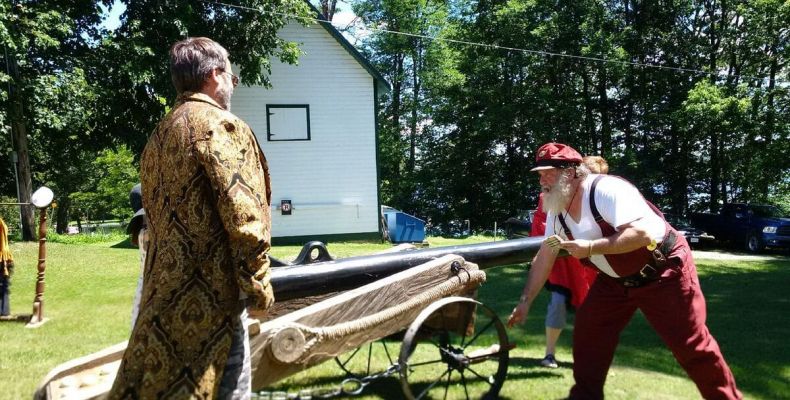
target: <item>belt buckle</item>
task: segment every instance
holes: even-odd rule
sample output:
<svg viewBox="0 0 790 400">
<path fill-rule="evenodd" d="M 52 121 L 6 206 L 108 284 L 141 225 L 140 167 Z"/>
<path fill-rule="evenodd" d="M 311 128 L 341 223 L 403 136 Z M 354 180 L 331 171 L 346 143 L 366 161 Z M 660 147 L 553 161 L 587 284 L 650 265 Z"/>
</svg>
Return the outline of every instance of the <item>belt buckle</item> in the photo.
<svg viewBox="0 0 790 400">
<path fill-rule="evenodd" d="M 648 263 L 649 264 L 646 264 L 640 269 L 639 274 L 642 278 L 648 278 L 655 275 L 658 271 L 657 269 Z"/>
</svg>

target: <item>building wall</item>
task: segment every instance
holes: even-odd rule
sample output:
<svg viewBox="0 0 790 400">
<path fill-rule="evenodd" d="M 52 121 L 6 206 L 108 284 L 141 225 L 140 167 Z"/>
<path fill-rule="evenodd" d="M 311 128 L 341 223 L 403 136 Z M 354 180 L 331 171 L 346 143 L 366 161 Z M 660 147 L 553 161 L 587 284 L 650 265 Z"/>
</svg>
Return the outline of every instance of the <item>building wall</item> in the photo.
<svg viewBox="0 0 790 400">
<path fill-rule="evenodd" d="M 238 86 L 232 99 L 232 111 L 247 122 L 256 134 L 269 163 L 272 182 L 273 221 L 272 232 L 274 237 L 329 235 L 378 232 L 378 210 L 373 77 L 319 24 L 308 27 L 292 24 L 282 29 L 281 36 L 287 40 L 302 43 L 301 47 L 305 54 L 300 57 L 298 66 L 284 64 L 275 59 L 272 63 L 271 88 Z M 309 105 L 310 141 L 267 141 L 266 104 Z M 282 199 L 292 200 L 292 215 L 282 215 L 278 208 Z"/>
</svg>

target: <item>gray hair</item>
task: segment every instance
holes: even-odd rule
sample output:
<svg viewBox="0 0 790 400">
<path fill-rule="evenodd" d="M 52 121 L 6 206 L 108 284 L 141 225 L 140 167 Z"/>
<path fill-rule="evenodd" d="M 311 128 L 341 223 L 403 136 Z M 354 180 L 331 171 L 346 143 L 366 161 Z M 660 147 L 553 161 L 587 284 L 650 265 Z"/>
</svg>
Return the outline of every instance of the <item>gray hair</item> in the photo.
<svg viewBox="0 0 790 400">
<path fill-rule="evenodd" d="M 591 169 L 583 163 L 576 167 L 576 175 L 579 179 L 583 179 L 585 178 L 593 172 L 589 170 Z"/>
<path fill-rule="evenodd" d="M 170 65 L 172 81 L 178 94 L 187 91 L 198 91 L 202 88 L 214 69 L 225 70 L 228 59 L 228 51 L 216 42 L 206 37 L 186 38 L 174 44 L 170 50 Z"/>
</svg>

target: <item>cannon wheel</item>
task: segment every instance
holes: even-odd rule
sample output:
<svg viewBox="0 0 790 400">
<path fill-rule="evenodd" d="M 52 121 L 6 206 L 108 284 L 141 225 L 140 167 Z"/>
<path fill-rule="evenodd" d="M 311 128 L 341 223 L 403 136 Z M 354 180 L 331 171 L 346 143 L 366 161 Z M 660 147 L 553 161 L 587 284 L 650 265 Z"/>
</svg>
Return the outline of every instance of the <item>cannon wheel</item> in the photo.
<svg viewBox="0 0 790 400">
<path fill-rule="evenodd" d="M 504 325 L 492 310 L 478 301 L 463 297 L 448 297 L 433 303 L 420 313 L 405 334 L 398 361 L 402 387 L 406 399 L 440 398 L 447 399 L 492 399 L 497 398 L 507 373 L 510 346 Z M 475 332 L 470 337 L 451 330 L 430 328 L 424 324 L 429 320 L 443 320 L 445 313 L 449 313 L 459 303 L 471 303 L 477 306 L 476 325 Z M 482 334 L 496 332 L 498 343 L 483 343 Z M 422 343 L 421 349 L 417 349 L 417 343 Z"/>
<path fill-rule="evenodd" d="M 359 347 L 354 350 L 342 355 L 335 357 L 335 361 L 340 368 L 344 371 L 347 376 L 359 379 L 375 374 L 383 372 L 395 363 L 397 344 L 386 339 L 382 339 L 377 341 L 371 342 Z"/>
</svg>

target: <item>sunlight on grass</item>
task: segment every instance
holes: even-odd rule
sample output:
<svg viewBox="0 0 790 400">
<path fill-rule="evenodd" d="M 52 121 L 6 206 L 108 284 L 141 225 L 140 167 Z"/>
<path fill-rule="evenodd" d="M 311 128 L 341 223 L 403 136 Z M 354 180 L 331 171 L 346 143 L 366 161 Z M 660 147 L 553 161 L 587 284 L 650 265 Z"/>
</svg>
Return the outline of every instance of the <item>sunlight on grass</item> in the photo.
<svg viewBox="0 0 790 400">
<path fill-rule="evenodd" d="M 132 297 L 139 269 L 136 249 L 130 247 L 124 236 L 118 236 L 111 241 L 91 242 L 96 239 L 75 239 L 74 244 L 48 243 L 44 313 L 50 321 L 38 329 L 26 329 L 22 323 L 0 322 L 0 380 L 3 386 L 0 399 L 30 398 L 36 386 L 49 370 L 62 362 L 94 352 L 127 339 L 129 329 Z M 708 323 L 734 372 L 740 387 L 748 398 L 772 399 L 787 397 L 787 383 L 790 379 L 790 346 L 787 337 L 790 321 L 784 317 L 789 301 L 785 291 L 790 285 L 790 259 L 780 257 L 762 261 L 729 261 L 714 259 L 698 259 L 701 285 L 708 299 Z M 695 387 L 641 315 L 637 315 L 623 333 L 607 383 L 606 394 L 609 399 L 682 399 L 699 397 Z M 518 345 L 512 352 L 508 375 L 501 393 L 503 398 L 516 399 L 530 398 L 553 399 L 565 397 L 573 382 L 571 367 L 572 318 L 558 345 L 559 369 L 549 370 L 538 366 L 543 354 L 543 319 L 548 296 L 541 294 L 534 305 L 528 322 L 508 332 L 511 341 Z M 525 280 L 526 267 L 519 265 L 489 269 L 487 282 L 480 288 L 478 298 L 504 319 L 515 304 Z M 12 282 L 12 313 L 29 314 L 33 304 L 38 243 L 12 243 L 17 267 Z M 283 380 L 273 388 L 294 392 L 306 388 L 335 388 L 343 380 L 343 372 L 333 360 Z M 400 381 L 396 374 L 368 385 L 361 399 L 402 398 Z M 372 253 L 390 248 L 386 243 L 331 243 L 328 250 L 336 258 Z M 490 241 L 492 237 L 472 237 L 460 239 L 428 238 L 432 247 Z M 374 344 L 371 373 L 391 363 L 383 350 Z M 291 261 L 299 252 L 300 246 L 279 246 L 272 249 L 272 255 Z M 425 384 L 443 372 L 442 368 L 413 375 L 415 382 Z M 386 342 L 392 360 L 397 360 L 401 341 L 393 339 Z M 414 357 L 435 357 L 435 349 L 419 344 Z M 367 371 L 367 361 L 353 360 L 346 366 L 353 371 Z M 496 340 L 491 335 L 481 337 L 481 347 Z"/>
</svg>

